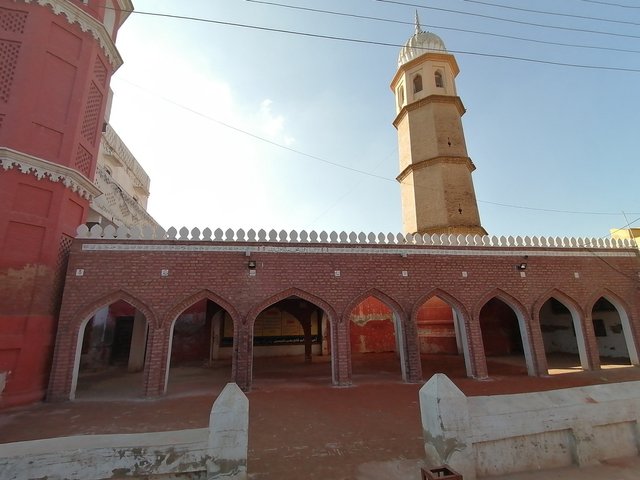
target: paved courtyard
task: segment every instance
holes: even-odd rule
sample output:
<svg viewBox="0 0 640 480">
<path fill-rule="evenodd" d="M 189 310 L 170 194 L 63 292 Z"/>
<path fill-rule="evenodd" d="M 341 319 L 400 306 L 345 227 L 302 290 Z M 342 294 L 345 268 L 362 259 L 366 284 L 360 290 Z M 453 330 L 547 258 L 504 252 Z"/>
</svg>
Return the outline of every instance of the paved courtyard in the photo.
<svg viewBox="0 0 640 480">
<path fill-rule="evenodd" d="M 250 405 L 249 473 L 252 479 L 364 480 L 419 479 L 419 468 L 423 454 L 418 394 L 421 385 L 402 383 L 395 354 L 365 354 L 353 358 L 353 388 L 330 387 L 331 372 L 328 360 L 314 358 L 313 365 L 306 365 L 299 359 L 255 359 L 253 389 L 248 394 Z M 136 396 L 141 374 L 121 374 L 117 371 L 88 375 L 80 379 L 77 401 L 58 404 L 42 404 L 9 410 L 0 417 L 0 443 L 77 434 L 126 433 L 205 427 L 208 423 L 211 404 L 230 376 L 230 363 L 222 362 L 215 367 L 185 366 L 171 370 L 167 397 L 147 401 Z M 640 367 L 612 365 L 599 371 L 583 372 L 572 366 L 570 359 L 559 359 L 556 364 L 562 367 L 548 377 L 538 378 L 524 376 L 524 365 L 519 359 L 505 358 L 490 359 L 491 380 L 480 381 L 464 378 L 464 362 L 458 356 L 434 356 L 422 359 L 425 379 L 437 372 L 446 372 L 467 395 L 481 395 L 524 392 L 621 381 L 640 380 Z M 638 457 L 616 461 L 591 469 L 568 469 L 500 477 L 516 480 L 591 478 L 613 478 L 621 480 L 640 480 L 640 462 Z"/>
</svg>

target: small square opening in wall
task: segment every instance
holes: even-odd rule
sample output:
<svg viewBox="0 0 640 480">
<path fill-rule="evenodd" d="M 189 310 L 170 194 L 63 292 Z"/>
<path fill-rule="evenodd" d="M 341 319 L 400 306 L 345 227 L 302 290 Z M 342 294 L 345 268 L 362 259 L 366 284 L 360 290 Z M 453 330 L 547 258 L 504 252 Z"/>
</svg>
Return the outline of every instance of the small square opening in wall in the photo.
<svg viewBox="0 0 640 480">
<path fill-rule="evenodd" d="M 607 335 L 607 331 L 603 319 L 593 319 L 593 323 L 594 331 L 596 337 L 606 337 Z"/>
<path fill-rule="evenodd" d="M 167 269 L 162 269 L 161 272 L 161 277 L 168 277 L 169 275 L 169 270 Z"/>
</svg>

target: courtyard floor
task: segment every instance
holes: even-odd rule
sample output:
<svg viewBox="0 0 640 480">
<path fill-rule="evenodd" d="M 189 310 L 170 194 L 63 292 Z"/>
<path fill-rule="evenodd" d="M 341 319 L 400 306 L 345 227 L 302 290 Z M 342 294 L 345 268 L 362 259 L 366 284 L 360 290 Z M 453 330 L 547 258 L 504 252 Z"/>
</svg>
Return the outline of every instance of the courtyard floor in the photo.
<svg viewBox="0 0 640 480">
<path fill-rule="evenodd" d="M 298 358 L 258 358 L 254 359 L 252 391 L 247 394 L 250 404 L 249 477 L 256 480 L 271 479 L 344 480 L 420 479 L 419 470 L 423 449 L 418 394 L 421 385 L 402 383 L 398 361 L 394 354 L 366 354 L 353 357 L 353 387 L 341 388 L 331 386 L 331 369 L 327 357 L 316 357 L 310 366 Z M 222 360 L 215 367 L 183 366 L 170 370 L 168 394 L 164 397 L 150 400 L 139 398 L 141 374 L 124 374 L 117 370 L 99 374 L 85 374 L 80 378 L 76 401 L 56 404 L 45 403 L 5 411 L 0 417 L 0 443 L 80 434 L 129 433 L 206 427 L 213 402 L 230 377 L 230 363 Z M 552 364 L 558 367 L 547 377 L 526 377 L 523 361 L 517 358 L 494 358 L 489 360 L 490 380 L 481 381 L 465 378 L 464 361 L 459 356 L 428 355 L 423 357 L 423 372 L 425 380 L 438 372 L 446 373 L 466 395 L 485 395 L 526 392 L 595 384 L 640 380 L 640 368 L 611 364 L 601 370 L 584 372 L 575 367 L 573 358 L 557 356 Z M 616 478 L 622 480 L 640 480 L 640 457 L 609 462 L 593 469 L 566 469 L 501 477 L 516 480 L 591 478 Z"/>
</svg>

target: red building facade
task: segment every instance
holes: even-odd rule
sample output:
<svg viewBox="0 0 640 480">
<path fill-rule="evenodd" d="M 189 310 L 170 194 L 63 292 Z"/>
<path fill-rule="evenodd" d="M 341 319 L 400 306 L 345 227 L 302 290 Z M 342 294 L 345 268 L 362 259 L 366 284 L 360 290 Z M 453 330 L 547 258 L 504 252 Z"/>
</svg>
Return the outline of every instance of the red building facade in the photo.
<svg viewBox="0 0 640 480">
<path fill-rule="evenodd" d="M 129 0 L 41 0 L 1 0 L 0 5 L 0 185 L 0 384 L 0 408 L 43 399 L 47 384 L 68 251 L 78 225 L 85 221 L 90 198 L 100 193 L 93 182 L 100 139 L 109 97 L 110 77 L 122 62 L 114 44 L 117 31 L 133 7 Z"/>
</svg>

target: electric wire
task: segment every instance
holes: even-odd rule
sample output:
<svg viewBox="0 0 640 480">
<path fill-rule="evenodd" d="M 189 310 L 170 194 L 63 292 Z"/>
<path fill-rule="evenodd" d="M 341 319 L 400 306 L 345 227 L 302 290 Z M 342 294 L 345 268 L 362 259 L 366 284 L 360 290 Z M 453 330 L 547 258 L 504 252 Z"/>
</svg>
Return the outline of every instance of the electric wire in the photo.
<svg viewBox="0 0 640 480">
<path fill-rule="evenodd" d="M 590 45 L 559 42 L 522 37 L 511 35 L 482 31 L 431 24 L 427 24 L 422 22 L 422 26 L 439 30 L 444 30 L 509 39 L 533 43 L 575 48 L 622 52 L 629 53 L 640 53 L 640 50 Z M 323 14 L 389 23 L 414 26 L 414 22 L 405 21 L 357 14 L 312 8 L 261 0 L 244 0 L 248 2 L 265 5 Z"/>
<path fill-rule="evenodd" d="M 489 19 L 499 21 L 543 28 L 569 31 L 619 37 L 640 39 L 640 35 L 635 35 L 618 33 L 598 30 L 594 30 L 543 24 L 523 21 L 483 14 L 462 11 L 437 7 L 425 6 L 425 5 L 395 0 L 373 0 L 379 2 L 399 5 L 444 12 Z"/>
<path fill-rule="evenodd" d="M 621 20 L 607 19 L 599 17 L 586 16 L 566 13 L 544 11 L 499 4 L 478 0 L 463 0 L 464 2 L 511 10 L 552 16 L 556 16 L 603 22 L 636 26 L 640 26 L 640 23 L 626 20 Z"/>
<path fill-rule="evenodd" d="M 257 140 L 287 151 L 334 167 L 381 180 L 397 185 L 397 180 L 385 176 L 372 173 L 368 171 L 356 168 L 336 162 L 311 154 L 302 151 L 269 139 L 232 125 L 210 116 L 197 110 L 182 104 L 125 79 L 121 78 L 119 80 L 150 94 L 160 99 L 165 102 L 212 122 Z M 478 199 L 478 203 L 485 203 L 507 208 L 511 208 L 556 213 L 582 215 L 619 216 L 620 212 L 600 212 L 586 211 L 566 210 L 542 208 L 487 201 Z M 419 188 L 425 188 L 418 184 L 406 183 L 407 185 Z M 638 212 L 631 212 L 630 213 L 635 214 Z"/>
<path fill-rule="evenodd" d="M 139 11 L 131 11 L 135 14 L 201 22 L 227 26 L 300 36 L 327 40 L 340 41 L 359 44 L 399 48 L 403 48 L 404 45 L 394 43 L 368 40 L 298 31 L 232 22 L 188 16 Z M 549 65 L 562 67 L 595 70 L 602 70 L 633 73 L 640 73 L 640 69 L 636 68 L 619 67 L 571 63 L 552 61 L 509 55 L 494 54 L 470 51 L 458 50 L 448 50 L 448 53 L 456 54 L 517 61 L 529 63 Z M 378 1 L 390 1 L 388 0 L 375 0 Z"/>
<path fill-rule="evenodd" d="M 640 9 L 640 6 L 634 6 L 615 3 L 596 0 L 579 0 L 586 3 L 599 4 L 608 6 L 612 6 L 621 8 L 636 9 Z"/>
</svg>

